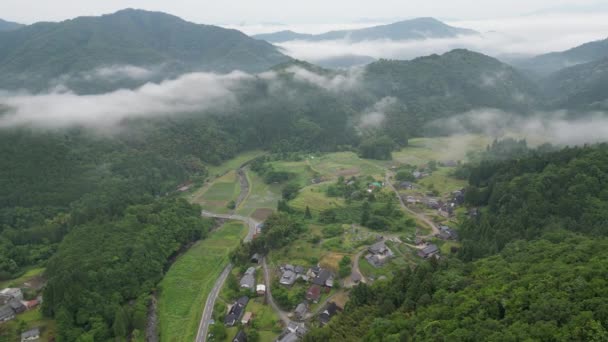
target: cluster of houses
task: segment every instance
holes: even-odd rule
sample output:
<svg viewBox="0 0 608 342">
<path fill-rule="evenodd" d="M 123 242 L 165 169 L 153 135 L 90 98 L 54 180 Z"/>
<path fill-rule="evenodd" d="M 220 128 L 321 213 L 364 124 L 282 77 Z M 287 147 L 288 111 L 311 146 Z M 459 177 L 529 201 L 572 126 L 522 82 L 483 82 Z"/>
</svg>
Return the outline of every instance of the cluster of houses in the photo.
<svg viewBox="0 0 608 342">
<path fill-rule="evenodd" d="M 440 227 L 439 225 L 439 232 L 436 236 L 441 239 L 444 240 L 458 240 L 458 234 L 456 231 L 445 225 L 441 225 Z"/>
<path fill-rule="evenodd" d="M 307 269 L 301 266 L 287 264 L 280 267 L 281 275 L 279 283 L 286 286 L 290 286 L 295 283 L 297 279 L 301 279 L 307 282 L 311 281 L 313 285 L 329 288 L 333 288 L 334 275 L 328 270 L 317 266 Z"/>
<path fill-rule="evenodd" d="M 381 240 L 372 245 L 368 247 L 368 253 L 365 257 L 368 262 L 375 267 L 381 267 L 385 265 L 394 255 L 390 248 L 387 247 L 383 238 L 380 238 Z"/>
<path fill-rule="evenodd" d="M 29 300 L 31 301 L 25 301 L 21 289 L 17 288 L 6 288 L 0 291 L 0 322 L 3 322 L 11 320 L 15 318 L 17 314 L 19 314 L 38 305 L 40 301 L 39 299 Z"/>
</svg>

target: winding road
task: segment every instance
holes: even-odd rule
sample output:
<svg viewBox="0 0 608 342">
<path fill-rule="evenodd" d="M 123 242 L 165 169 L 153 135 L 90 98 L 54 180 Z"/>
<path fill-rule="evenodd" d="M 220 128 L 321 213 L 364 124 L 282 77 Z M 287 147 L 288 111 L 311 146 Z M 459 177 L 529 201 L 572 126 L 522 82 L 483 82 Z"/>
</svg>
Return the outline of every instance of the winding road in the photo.
<svg viewBox="0 0 608 342">
<path fill-rule="evenodd" d="M 394 186 L 390 180 L 393 175 L 392 171 L 386 170 L 385 182 L 395 193 L 403 209 L 413 215 L 418 219 L 422 221 L 428 225 L 432 230 L 434 236 L 440 233 L 440 231 L 436 224 L 425 215 L 422 213 L 417 212 L 413 210 L 406 205 L 398 191 Z"/>
<path fill-rule="evenodd" d="M 230 262 L 221 273 L 208 296 L 205 304 L 196 337 L 195 342 L 202 342 L 206 341 L 209 332 L 209 327 L 212 316 L 215 303 L 224 284 L 233 267 L 233 266 Z M 248 233 L 243 242 L 250 242 L 253 238 L 256 232 L 256 227 L 258 222 L 248 217 L 234 214 L 220 214 L 212 213 L 204 210 L 200 213 L 204 217 L 229 220 L 235 220 L 243 222 L 248 225 Z M 237 170 L 237 172 L 241 186 L 241 192 L 236 201 L 236 208 L 246 197 L 247 193 L 249 190 L 249 183 L 242 167 Z"/>
<path fill-rule="evenodd" d="M 264 279 L 266 287 L 266 297 L 268 302 L 276 313 L 278 314 L 281 320 L 287 327 L 291 321 L 288 316 L 288 313 L 280 309 L 280 308 L 273 299 L 271 291 L 271 287 L 270 276 L 268 266 L 265 258 L 263 258 L 263 263 Z"/>
</svg>

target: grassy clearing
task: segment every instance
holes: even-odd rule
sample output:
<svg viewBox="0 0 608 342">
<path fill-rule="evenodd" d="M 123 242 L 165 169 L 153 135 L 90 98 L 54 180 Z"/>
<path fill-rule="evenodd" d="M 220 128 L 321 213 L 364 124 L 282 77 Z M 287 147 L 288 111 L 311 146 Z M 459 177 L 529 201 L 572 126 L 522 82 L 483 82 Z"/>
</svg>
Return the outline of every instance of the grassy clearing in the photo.
<svg viewBox="0 0 608 342">
<path fill-rule="evenodd" d="M 429 176 L 418 181 L 418 184 L 422 186 L 427 189 L 433 189 L 437 190 L 441 194 L 447 194 L 452 192 L 463 188 L 467 186 L 467 181 L 454 178 L 449 175 L 453 170 L 453 168 L 445 168 L 440 168 Z"/>
<path fill-rule="evenodd" d="M 384 173 L 384 169 L 378 162 L 364 159 L 362 159 L 352 152 L 339 152 L 326 154 L 319 157 L 309 158 L 307 163 L 310 165 L 311 169 L 328 179 L 333 179 L 343 175 L 346 178 L 353 176 L 368 176 L 381 177 Z"/>
<path fill-rule="evenodd" d="M 189 200 L 194 203 L 200 204 L 205 210 L 221 213 L 226 213 L 231 210 L 226 207 L 230 201 L 237 198 L 241 190 L 239 181 L 235 171 L 231 171 L 216 179 L 212 182 L 195 191 L 193 194 L 189 195 Z"/>
<path fill-rule="evenodd" d="M 247 232 L 243 224 L 236 222 L 229 222 L 208 237 L 192 247 L 173 264 L 160 284 L 159 288 L 161 289 L 158 308 L 160 323 L 161 341 L 192 341 L 195 337 L 205 301 L 217 278 L 227 264 L 230 251 L 236 247 Z"/>
<path fill-rule="evenodd" d="M 490 138 L 478 135 L 456 135 L 448 137 L 418 138 L 410 139 L 408 147 L 393 153 L 393 158 L 395 162 L 413 165 L 420 165 L 425 164 L 432 160 L 440 161 L 446 161 L 450 160 L 457 161 L 465 161 L 467 152 L 474 150 L 478 151 L 483 149 L 491 142 Z"/>
<path fill-rule="evenodd" d="M 281 190 L 280 185 L 274 184 L 266 184 L 260 176 L 249 170 L 246 171 L 249 180 L 250 188 L 249 196 L 243 201 L 237 210 L 237 213 L 242 215 L 249 216 L 257 209 L 276 209 L 278 201 L 281 199 Z"/>
<path fill-rule="evenodd" d="M 327 197 L 325 192 L 328 184 L 318 184 L 305 187 L 306 188 L 301 189 L 297 197 L 288 203 L 290 206 L 296 209 L 303 210 L 308 206 L 313 213 L 319 213 L 324 210 L 342 206 L 344 205 L 344 199 Z"/>
<path fill-rule="evenodd" d="M 0 281 L 0 288 L 13 287 L 22 287 L 23 284 L 27 282 L 31 279 L 39 277 L 45 272 L 45 268 L 33 268 L 28 270 L 22 275 L 17 278 L 9 280 L 4 281 Z"/>
<path fill-rule="evenodd" d="M 218 166 L 212 166 L 208 167 L 209 173 L 210 176 L 215 177 L 221 176 L 230 171 L 236 170 L 243 164 L 253 159 L 264 154 L 266 152 L 259 150 L 255 150 L 242 153 L 238 155 L 234 158 L 227 161 Z"/>
<path fill-rule="evenodd" d="M 311 168 L 306 161 L 290 162 L 292 161 L 276 161 L 270 163 L 276 171 L 283 171 L 291 173 L 295 175 L 295 178 L 291 181 L 297 183 L 301 186 L 305 186 L 310 184 L 312 179 L 314 175 L 314 172 Z"/>
</svg>

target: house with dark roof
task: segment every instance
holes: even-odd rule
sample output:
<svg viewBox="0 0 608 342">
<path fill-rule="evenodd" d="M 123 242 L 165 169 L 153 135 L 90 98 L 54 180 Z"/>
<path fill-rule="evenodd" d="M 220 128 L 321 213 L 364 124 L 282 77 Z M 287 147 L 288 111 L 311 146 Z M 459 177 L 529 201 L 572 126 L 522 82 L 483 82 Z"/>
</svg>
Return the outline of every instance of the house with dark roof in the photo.
<svg viewBox="0 0 608 342">
<path fill-rule="evenodd" d="M 231 307 L 229 312 L 224 321 L 225 325 L 229 326 L 233 326 L 240 320 L 244 313 L 245 308 L 250 300 L 245 296 L 238 299 Z"/>
<path fill-rule="evenodd" d="M 319 321 L 321 325 L 322 326 L 326 325 L 330 321 L 333 316 L 335 316 L 339 309 L 339 307 L 333 302 L 329 302 L 331 303 L 328 303 L 325 309 L 319 316 Z"/>
<path fill-rule="evenodd" d="M 321 293 L 321 287 L 318 285 L 312 285 L 308 290 L 306 294 L 306 299 L 314 303 L 318 303 Z"/>
<path fill-rule="evenodd" d="M 418 256 L 419 256 L 426 259 L 427 258 L 437 255 L 439 253 L 439 249 L 436 245 L 432 244 L 430 244 L 424 248 L 420 250 L 419 249 Z"/>
<path fill-rule="evenodd" d="M 329 270 L 325 269 L 321 269 L 321 270 L 316 277 L 312 281 L 314 285 L 322 286 L 327 287 L 333 287 L 333 276 L 331 272 Z"/>
<path fill-rule="evenodd" d="M 239 330 L 238 332 L 232 340 L 232 342 L 247 342 L 247 337 L 244 331 L 243 330 Z"/>
<path fill-rule="evenodd" d="M 307 308 L 308 306 L 306 302 L 301 302 L 303 303 L 298 304 L 295 310 L 294 311 L 294 316 L 297 318 L 295 319 L 300 319 L 300 320 L 304 318 L 307 312 Z"/>
<path fill-rule="evenodd" d="M 250 261 L 253 263 L 257 264 L 261 260 L 261 256 L 257 253 L 256 253 L 252 255 Z"/>
<path fill-rule="evenodd" d="M 382 240 L 368 247 L 368 253 L 365 258 L 372 265 L 376 267 L 380 267 L 387 263 L 393 256 L 393 252 L 387 247 L 384 240 Z"/>
<path fill-rule="evenodd" d="M 1 307 L 0 308 L 0 322 L 3 322 L 11 320 L 15 318 L 15 313 L 13 309 L 8 304 Z"/>
<path fill-rule="evenodd" d="M 12 298 L 7 303 L 13 310 L 17 314 L 24 312 L 28 309 L 27 308 L 21 301 L 14 298 Z"/>
<path fill-rule="evenodd" d="M 408 189 L 410 190 L 414 188 L 414 184 L 412 182 L 404 181 L 399 184 L 399 187 L 402 189 Z"/>
<path fill-rule="evenodd" d="M 21 336 L 21 342 L 25 342 L 36 341 L 40 338 L 40 329 L 38 328 L 34 328 L 29 330 L 22 333 Z"/>
<path fill-rule="evenodd" d="M 439 227 L 440 232 L 436 235 L 440 238 L 444 240 L 457 240 L 458 238 L 458 233 L 449 227 L 444 225 L 443 225 Z"/>
</svg>

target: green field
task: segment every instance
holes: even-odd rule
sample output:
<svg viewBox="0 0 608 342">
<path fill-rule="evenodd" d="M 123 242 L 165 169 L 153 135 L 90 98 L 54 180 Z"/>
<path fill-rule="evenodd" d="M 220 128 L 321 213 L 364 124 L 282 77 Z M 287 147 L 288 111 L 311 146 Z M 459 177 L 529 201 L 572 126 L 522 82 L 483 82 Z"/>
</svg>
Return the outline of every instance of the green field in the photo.
<svg viewBox="0 0 608 342">
<path fill-rule="evenodd" d="M 209 174 L 212 177 L 216 177 L 221 176 L 230 171 L 236 170 L 243 164 L 255 158 L 264 154 L 266 152 L 259 150 L 255 150 L 242 153 L 231 159 L 217 166 L 208 166 Z"/>
<path fill-rule="evenodd" d="M 465 161 L 469 151 L 481 151 L 491 142 L 490 138 L 477 135 L 456 135 L 448 137 L 416 138 L 410 139 L 407 147 L 399 151 L 393 153 L 393 158 L 394 162 L 413 165 L 420 165 L 425 164 L 432 160 L 443 162 L 451 160 L 456 161 Z"/>
<path fill-rule="evenodd" d="M 319 184 L 315 185 L 311 185 L 301 189 L 297 197 L 288 203 L 290 206 L 297 209 L 304 210 L 308 206 L 313 213 L 318 213 L 323 210 L 338 207 L 344 205 L 344 200 L 341 198 L 331 198 L 326 196 L 326 192 L 327 184 Z"/>
<path fill-rule="evenodd" d="M 295 175 L 295 176 L 292 182 L 297 182 L 301 186 L 305 186 L 311 184 L 311 181 L 314 175 L 314 172 L 311 168 L 306 161 L 299 161 L 295 162 L 291 161 L 276 161 L 270 163 L 276 171 L 282 171 L 289 172 Z"/>
<path fill-rule="evenodd" d="M 247 232 L 243 224 L 236 222 L 231 222 L 226 224 L 212 234 L 206 239 L 201 241 L 188 250 L 185 254 L 179 257 L 169 270 L 159 286 L 160 292 L 158 310 L 160 322 L 160 331 L 161 341 L 192 341 L 196 334 L 206 298 L 218 277 L 228 262 L 229 253 L 236 247 Z"/>
<path fill-rule="evenodd" d="M 190 202 L 199 204 L 206 210 L 218 213 L 227 213 L 231 210 L 226 207 L 231 200 L 236 200 L 241 190 L 239 181 L 235 171 L 229 171 L 229 172 L 202 187 L 194 192 L 193 194 L 187 195 Z"/>
<path fill-rule="evenodd" d="M 263 179 L 254 172 L 248 169 L 246 173 L 249 180 L 250 188 L 250 193 L 237 209 L 237 213 L 242 215 L 249 216 L 257 209 L 263 208 L 270 209 L 276 209 L 278 201 L 281 199 L 281 190 L 280 185 L 274 184 L 268 184 L 264 183 Z"/>
<path fill-rule="evenodd" d="M 308 159 L 308 163 L 313 171 L 318 173 L 325 178 L 330 179 L 334 179 L 340 176 L 347 178 L 351 176 L 373 176 L 379 178 L 383 177 L 384 171 L 383 162 L 369 160 L 360 158 L 354 152 L 336 152 L 322 155 L 318 157 L 311 157 Z"/>
<path fill-rule="evenodd" d="M 433 189 L 437 190 L 441 194 L 448 194 L 452 192 L 463 188 L 467 186 L 467 181 L 454 178 L 449 175 L 453 170 L 453 168 L 439 168 L 438 170 L 433 172 L 429 177 L 425 177 L 417 182 L 426 189 Z"/>
</svg>

